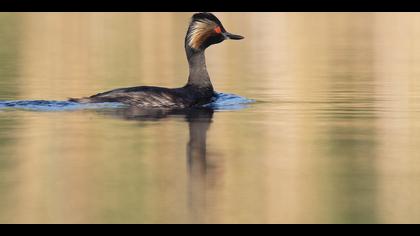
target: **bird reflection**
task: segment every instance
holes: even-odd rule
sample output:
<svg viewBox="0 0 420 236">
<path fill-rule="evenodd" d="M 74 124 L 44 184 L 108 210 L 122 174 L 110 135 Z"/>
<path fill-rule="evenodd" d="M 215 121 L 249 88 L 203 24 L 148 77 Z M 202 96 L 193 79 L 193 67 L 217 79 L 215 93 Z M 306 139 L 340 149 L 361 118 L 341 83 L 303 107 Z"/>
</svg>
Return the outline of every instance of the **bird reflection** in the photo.
<svg viewBox="0 0 420 236">
<path fill-rule="evenodd" d="M 207 139 L 207 132 L 209 129 L 212 121 L 214 110 L 209 108 L 179 109 L 142 109 L 134 107 L 127 108 L 99 111 L 102 113 L 127 120 L 150 121 L 160 121 L 167 118 L 180 116 L 185 118 L 189 128 L 189 140 L 186 146 L 186 156 L 188 171 L 188 205 L 190 212 L 190 222 L 200 223 L 205 222 L 206 210 L 207 208 L 206 203 L 207 187 L 208 183 L 207 178 L 209 167 L 207 160 L 207 147 L 206 143 Z"/>
<path fill-rule="evenodd" d="M 187 147 L 187 158 L 189 170 L 189 188 L 188 200 L 191 218 L 189 222 L 201 223 L 206 221 L 202 218 L 207 215 L 207 198 L 206 200 L 207 192 L 207 172 L 209 168 L 207 160 L 207 144 L 206 146 L 207 133 L 211 123 L 213 114 L 213 110 L 208 110 L 206 111 L 195 111 L 190 113 L 186 118 L 189 124 L 189 141 Z"/>
</svg>

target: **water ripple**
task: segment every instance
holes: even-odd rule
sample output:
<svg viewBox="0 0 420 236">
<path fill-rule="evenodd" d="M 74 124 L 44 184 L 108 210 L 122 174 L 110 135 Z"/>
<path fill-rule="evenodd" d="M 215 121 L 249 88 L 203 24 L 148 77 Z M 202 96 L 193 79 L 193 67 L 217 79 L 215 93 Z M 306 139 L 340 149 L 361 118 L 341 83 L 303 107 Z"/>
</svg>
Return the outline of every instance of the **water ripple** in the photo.
<svg viewBox="0 0 420 236">
<path fill-rule="evenodd" d="M 215 93 L 217 94 L 213 97 L 213 101 L 209 104 L 203 106 L 207 107 L 212 108 L 216 110 L 237 110 L 246 108 L 250 103 L 254 103 L 256 101 L 251 99 L 250 99 L 240 96 L 234 94 L 220 93 Z"/>
<path fill-rule="evenodd" d="M 58 101 L 36 100 L 15 100 L 11 101 L 0 101 L 0 109 L 21 109 L 25 110 L 44 111 L 63 111 L 72 110 L 89 109 L 112 108 L 116 108 L 124 106 L 123 104 L 119 103 L 110 103 L 82 104 L 74 102 L 64 101 Z"/>
</svg>

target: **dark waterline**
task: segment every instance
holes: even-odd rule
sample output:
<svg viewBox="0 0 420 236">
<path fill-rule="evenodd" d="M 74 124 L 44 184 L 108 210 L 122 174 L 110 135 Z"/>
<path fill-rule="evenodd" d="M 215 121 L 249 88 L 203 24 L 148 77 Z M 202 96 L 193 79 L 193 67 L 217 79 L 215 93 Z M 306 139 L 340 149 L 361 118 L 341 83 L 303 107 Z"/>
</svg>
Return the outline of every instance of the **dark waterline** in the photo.
<svg viewBox="0 0 420 236">
<path fill-rule="evenodd" d="M 65 111 L 72 110 L 91 109 L 114 108 L 121 108 L 126 106 L 120 103 L 98 103 L 82 104 L 74 102 L 66 101 L 59 101 L 37 100 L 13 100 L 11 101 L 0 101 L 0 109 L 17 109 L 37 111 Z M 253 103 L 254 100 L 232 94 L 221 93 L 217 93 L 214 98 L 212 103 L 203 106 L 215 110 L 236 110 L 246 108 L 248 103 Z"/>
</svg>

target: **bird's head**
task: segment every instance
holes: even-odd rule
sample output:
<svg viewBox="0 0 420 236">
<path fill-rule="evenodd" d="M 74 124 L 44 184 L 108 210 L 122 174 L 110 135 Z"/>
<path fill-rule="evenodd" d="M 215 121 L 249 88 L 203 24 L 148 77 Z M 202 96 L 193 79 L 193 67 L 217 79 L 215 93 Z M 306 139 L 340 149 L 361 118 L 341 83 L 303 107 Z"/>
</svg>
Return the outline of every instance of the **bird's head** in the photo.
<svg viewBox="0 0 420 236">
<path fill-rule="evenodd" d="M 238 35 L 232 34 L 226 31 L 219 19 L 214 15 L 210 13 L 197 13 L 192 16 L 191 20 L 186 37 L 185 42 L 185 46 L 190 48 L 196 51 L 202 51 L 211 45 L 216 44 L 228 39 L 237 40 L 243 39 L 245 37 Z"/>
</svg>

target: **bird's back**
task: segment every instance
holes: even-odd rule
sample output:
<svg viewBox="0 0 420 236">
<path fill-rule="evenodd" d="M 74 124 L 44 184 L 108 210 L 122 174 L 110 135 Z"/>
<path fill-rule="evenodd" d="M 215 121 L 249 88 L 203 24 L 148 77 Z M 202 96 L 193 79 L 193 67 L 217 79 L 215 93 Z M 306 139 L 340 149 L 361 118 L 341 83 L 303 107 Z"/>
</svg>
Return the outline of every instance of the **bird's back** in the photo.
<svg viewBox="0 0 420 236">
<path fill-rule="evenodd" d="M 82 103 L 92 103 L 113 102 L 117 102 L 133 106 L 142 107 L 169 107 L 173 108 L 175 107 L 180 108 L 191 107 L 197 105 L 202 105 L 211 101 L 213 95 L 213 91 L 191 89 L 188 87 L 177 88 L 173 89 L 160 87 L 148 86 L 141 86 L 139 87 L 123 88 L 97 94 L 90 97 L 75 99 L 70 99 L 70 101 Z"/>
</svg>

